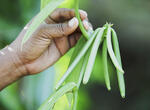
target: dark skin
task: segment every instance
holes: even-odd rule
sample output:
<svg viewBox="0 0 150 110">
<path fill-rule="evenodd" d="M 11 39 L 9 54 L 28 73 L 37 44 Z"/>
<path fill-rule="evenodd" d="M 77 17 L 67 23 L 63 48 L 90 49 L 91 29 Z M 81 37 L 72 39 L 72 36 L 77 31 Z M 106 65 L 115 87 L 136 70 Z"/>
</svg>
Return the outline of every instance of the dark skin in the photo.
<svg viewBox="0 0 150 110">
<path fill-rule="evenodd" d="M 80 29 L 78 28 L 79 24 L 77 18 L 76 19 L 74 10 L 68 9 L 56 9 L 45 21 L 45 22 L 41 24 L 31 36 L 29 40 L 24 44 L 22 50 L 21 49 L 21 42 L 29 26 L 32 22 L 32 20 L 28 23 L 19 35 L 15 41 L 11 43 L 11 44 L 0 51 L 0 66 L 1 64 L 0 71 L 0 90 L 1 90 L 10 84 L 23 77 L 27 75 L 31 75 L 39 73 L 56 63 L 66 52 L 76 44 L 81 35 Z M 85 29 L 92 29 L 88 22 L 87 14 L 84 10 L 80 10 L 80 15 L 84 25 Z"/>
</svg>

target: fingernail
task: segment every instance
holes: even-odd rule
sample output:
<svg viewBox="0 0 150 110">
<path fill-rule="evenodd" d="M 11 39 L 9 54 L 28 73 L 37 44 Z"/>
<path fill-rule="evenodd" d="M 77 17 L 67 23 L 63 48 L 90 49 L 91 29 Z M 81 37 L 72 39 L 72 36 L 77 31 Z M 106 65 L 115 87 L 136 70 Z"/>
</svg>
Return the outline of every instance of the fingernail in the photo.
<svg viewBox="0 0 150 110">
<path fill-rule="evenodd" d="M 87 20 L 83 20 L 83 24 L 86 30 L 90 29 L 89 28 L 89 24 Z"/>
<path fill-rule="evenodd" d="M 80 10 L 79 9 L 80 14 L 82 14 L 86 16 L 87 18 L 88 15 L 86 11 Z"/>
<path fill-rule="evenodd" d="M 93 31 L 93 28 L 91 27 L 88 28 L 90 29 L 88 30 Z"/>
<path fill-rule="evenodd" d="M 75 17 L 69 21 L 69 27 L 73 27 L 74 25 L 78 25 L 78 21 L 76 17 Z"/>
</svg>

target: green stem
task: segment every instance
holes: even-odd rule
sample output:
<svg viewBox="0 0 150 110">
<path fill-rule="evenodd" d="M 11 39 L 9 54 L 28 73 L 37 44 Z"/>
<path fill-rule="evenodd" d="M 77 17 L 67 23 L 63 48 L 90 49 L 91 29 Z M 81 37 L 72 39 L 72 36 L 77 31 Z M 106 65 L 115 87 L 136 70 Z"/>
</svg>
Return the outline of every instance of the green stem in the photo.
<svg viewBox="0 0 150 110">
<path fill-rule="evenodd" d="M 79 26 L 82 33 L 84 37 L 88 40 L 90 38 L 88 34 L 83 25 L 82 21 L 80 17 L 79 10 L 79 0 L 75 0 L 75 10 L 76 16 L 79 22 Z"/>
<path fill-rule="evenodd" d="M 73 89 L 77 89 L 77 85 L 75 83 L 71 82 L 69 83 L 68 83 L 62 87 L 57 91 L 52 94 L 40 107 L 38 110 L 52 110 L 55 104 L 60 98 L 61 97 L 65 94 L 69 92 L 71 92 L 75 90 Z"/>
<path fill-rule="evenodd" d="M 75 91 L 74 96 L 73 109 L 71 110 L 77 110 L 77 105 L 78 95 L 78 91 Z"/>
</svg>

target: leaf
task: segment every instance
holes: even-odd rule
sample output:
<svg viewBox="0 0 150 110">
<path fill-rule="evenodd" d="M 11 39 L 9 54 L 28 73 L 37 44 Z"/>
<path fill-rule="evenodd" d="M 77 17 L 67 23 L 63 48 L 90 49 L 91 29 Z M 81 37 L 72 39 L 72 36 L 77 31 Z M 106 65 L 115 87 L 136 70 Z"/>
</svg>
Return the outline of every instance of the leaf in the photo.
<svg viewBox="0 0 150 110">
<path fill-rule="evenodd" d="M 80 61 L 79 63 L 71 73 L 69 77 L 67 78 L 65 82 L 71 82 L 72 81 L 77 84 L 77 89 L 79 89 L 81 83 L 85 70 L 87 64 L 88 58 L 89 57 L 91 48 L 89 49 L 88 50 L 84 56 Z M 78 105 L 76 104 L 77 98 L 78 96 L 75 95 L 77 91 L 76 90 L 73 94 L 74 97 L 69 97 L 71 96 L 67 94 L 68 102 L 70 106 L 72 102 L 72 99 L 74 99 L 73 109 L 77 108 L 74 106 Z M 74 51 L 73 55 L 71 59 L 75 58 L 75 56 L 79 55 L 77 53 L 78 49 L 82 48 L 80 46 L 84 44 L 84 41 L 82 43 L 82 39 L 80 40 L 79 40 L 78 44 Z M 85 40 L 84 38 L 83 36 L 83 40 Z"/>
<path fill-rule="evenodd" d="M 72 82 L 70 83 L 68 83 L 66 84 L 57 91 L 52 95 L 42 104 L 38 110 L 52 110 L 54 106 L 54 105 L 60 97 L 61 97 L 68 92 L 74 91 L 72 90 L 78 86 L 74 83 Z"/>
<path fill-rule="evenodd" d="M 80 74 L 80 72 L 82 68 L 84 57 L 82 58 L 81 59 L 78 64 L 71 73 L 65 81 L 65 83 L 72 82 L 76 83 L 77 84 L 79 80 Z M 77 43 L 71 57 L 69 67 L 71 65 L 74 60 L 78 55 L 81 50 L 86 42 L 85 38 L 82 36 Z M 71 105 L 73 97 L 74 96 L 70 96 L 68 93 L 67 96 L 67 97 L 69 105 Z"/>
<path fill-rule="evenodd" d="M 68 94 L 74 94 L 70 92 L 71 93 L 66 93 L 66 94 L 59 98 L 59 101 L 58 99 L 54 106 L 52 110 L 71 110 L 71 106 L 68 104 L 68 100 L 66 96 Z M 72 103 L 73 103 L 73 102 L 72 101 Z"/>
<path fill-rule="evenodd" d="M 58 7 L 61 8 L 68 8 L 72 9 L 74 7 L 75 1 L 76 0 L 66 0 Z M 41 9 L 45 7 L 51 0 L 41 0 Z"/>
<path fill-rule="evenodd" d="M 118 61 L 113 51 L 111 40 L 111 28 L 112 27 L 108 26 L 107 37 L 106 35 L 107 40 L 107 44 L 108 52 L 113 63 L 117 70 L 118 70 L 122 73 L 124 73 L 124 72 L 122 68 L 118 62 Z"/>
<path fill-rule="evenodd" d="M 77 89 L 79 89 L 80 85 L 82 81 L 82 80 L 86 67 L 90 53 L 91 47 L 87 52 L 84 58 L 83 66 L 82 67 L 80 73 L 79 79 L 77 85 Z M 78 97 L 78 91 L 75 91 L 73 97 L 74 95 L 73 100 L 74 98 L 73 105 L 73 110 L 76 110 L 77 106 L 77 103 L 78 99 L 77 101 Z"/>
<path fill-rule="evenodd" d="M 48 16 L 50 14 L 65 0 L 51 0 L 46 6 L 46 7 L 42 9 L 38 15 L 37 15 L 28 29 L 23 39 L 21 44 L 23 45 L 30 37 L 33 33 L 39 26 Z"/>
<path fill-rule="evenodd" d="M 74 8 L 75 0 L 66 0 L 58 7 L 61 8 Z"/>
<path fill-rule="evenodd" d="M 52 0 L 41 0 L 41 9 L 42 9 Z"/>
<path fill-rule="evenodd" d="M 112 33 L 112 37 L 114 50 L 115 54 L 120 65 L 122 66 L 120 53 L 119 46 L 119 45 L 116 32 L 115 33 L 114 29 L 111 29 Z M 117 70 L 117 74 L 119 86 L 121 95 L 124 99 L 125 96 L 125 85 L 124 76 L 121 72 Z"/>
<path fill-rule="evenodd" d="M 90 55 L 91 51 L 91 47 L 90 47 L 85 56 L 84 59 L 83 65 L 81 70 L 79 80 L 77 84 L 78 89 L 79 88 L 82 80 L 83 78 L 83 74 L 84 76 L 85 71 L 88 61 L 88 59 Z"/>
<path fill-rule="evenodd" d="M 79 79 L 81 68 L 82 70 L 83 60 L 84 62 L 84 57 L 82 58 L 81 59 L 78 64 L 77 66 L 76 64 L 76 66 L 70 74 L 65 81 L 66 83 L 71 82 L 73 82 L 77 84 Z M 85 38 L 82 36 L 79 40 L 75 47 L 75 48 L 72 54 L 69 66 L 72 64 L 75 59 L 79 54 L 79 53 L 82 49 L 86 42 Z"/>
<path fill-rule="evenodd" d="M 101 29 L 100 29 L 97 35 L 93 45 L 92 48 L 90 55 L 88 59 L 88 61 L 84 76 L 83 80 L 83 84 L 87 84 L 87 83 L 89 80 L 91 73 L 92 72 L 95 61 L 95 60 L 99 46 L 102 40 L 102 36 L 104 31 L 104 28 L 103 28 Z"/>
<path fill-rule="evenodd" d="M 70 64 L 68 65 L 72 65 L 71 64 L 75 59 L 78 55 L 80 51 L 81 51 L 83 47 L 86 42 L 85 38 L 82 36 L 81 37 L 77 43 L 73 52 L 72 56 L 71 57 Z"/>
<path fill-rule="evenodd" d="M 69 102 L 69 107 L 71 107 L 73 97 L 73 93 L 68 93 L 67 95 L 66 93 L 67 99 L 68 104 Z"/>
<path fill-rule="evenodd" d="M 72 71 L 74 69 L 81 59 L 85 54 L 88 49 L 92 43 L 95 37 L 95 36 L 100 29 L 98 28 L 93 34 L 91 38 L 87 41 L 82 49 L 79 53 L 79 54 L 75 59 L 71 65 L 70 65 L 68 69 L 60 80 L 56 86 L 56 91 L 58 89 L 70 74 Z"/>
<path fill-rule="evenodd" d="M 17 81 L 16 83 L 14 83 L 10 85 L 6 88 L 1 91 L 0 92 L 0 103 L 6 108 L 4 109 L 11 110 L 24 110 L 24 106 L 22 104 L 20 100 L 20 98 L 18 94 L 19 94 L 19 85 Z M 1 106 L 0 108 L 2 109 Z"/>
<path fill-rule="evenodd" d="M 65 81 L 66 83 L 72 81 L 72 82 L 75 82 L 77 84 L 79 79 L 81 68 L 82 68 L 83 62 L 84 61 L 84 57 L 81 58 L 78 64 L 75 67 L 73 70 L 70 74 Z M 75 59 L 79 55 L 79 53 L 84 45 L 84 42 L 83 43 L 81 42 L 80 44 L 82 43 L 83 45 L 77 45 L 77 47 L 73 53 L 73 57 L 71 57 L 71 61 L 69 66 L 74 62 Z M 80 48 L 80 49 L 79 48 Z M 78 49 L 79 49 L 79 50 Z"/>
<path fill-rule="evenodd" d="M 107 46 L 106 39 L 104 39 L 102 50 L 102 58 L 103 68 L 105 81 L 106 85 L 108 90 L 111 90 L 110 84 L 110 80 L 108 70 L 107 57 Z"/>
<path fill-rule="evenodd" d="M 81 74 L 81 72 L 86 62 L 87 65 L 87 58 L 89 57 L 90 51 L 92 49 L 88 49 L 88 50 L 84 56 L 80 61 L 77 66 L 76 66 L 68 77 L 65 81 L 66 82 L 71 82 L 69 81 L 73 82 L 77 83 L 75 84 L 79 83 L 80 78 Z M 70 66 L 75 59 L 79 54 L 79 53 L 85 44 L 86 42 L 85 38 L 82 36 L 79 40 L 75 47 L 74 51 L 71 58 L 69 66 Z"/>
</svg>

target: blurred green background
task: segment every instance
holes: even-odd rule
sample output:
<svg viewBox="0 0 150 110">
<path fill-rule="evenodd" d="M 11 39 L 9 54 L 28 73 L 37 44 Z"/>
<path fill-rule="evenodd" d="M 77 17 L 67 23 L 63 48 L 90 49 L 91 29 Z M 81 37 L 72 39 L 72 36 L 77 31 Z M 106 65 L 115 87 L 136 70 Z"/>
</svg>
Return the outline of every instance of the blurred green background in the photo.
<svg viewBox="0 0 150 110">
<path fill-rule="evenodd" d="M 115 73 L 110 63 L 109 68 L 111 73 L 113 74 L 111 78 L 112 84 L 112 91 L 108 92 L 105 86 L 104 82 L 103 73 L 101 70 L 101 50 L 99 50 L 91 80 L 86 86 L 82 85 L 79 94 L 79 99 L 78 110 L 150 110 L 150 70 L 149 68 L 150 62 L 150 1 L 149 0 L 80 0 L 82 9 L 87 10 L 89 18 L 95 28 L 99 27 L 106 23 L 106 21 L 114 24 L 114 27 L 118 34 L 119 38 L 122 60 L 125 72 L 126 90 L 126 98 L 122 99 L 120 96 L 117 82 Z M 56 65 L 52 67 L 37 75 L 25 77 L 0 92 L 0 110 L 36 110 L 40 105 L 52 92 L 56 81 L 56 77 L 68 66 L 61 63 L 64 61 L 68 63 L 69 55 L 65 55 Z M 22 29 L 28 21 L 38 13 L 40 9 L 40 0 L 1 0 L 0 7 L 0 47 L 1 49 L 12 42 L 17 36 Z"/>
</svg>

